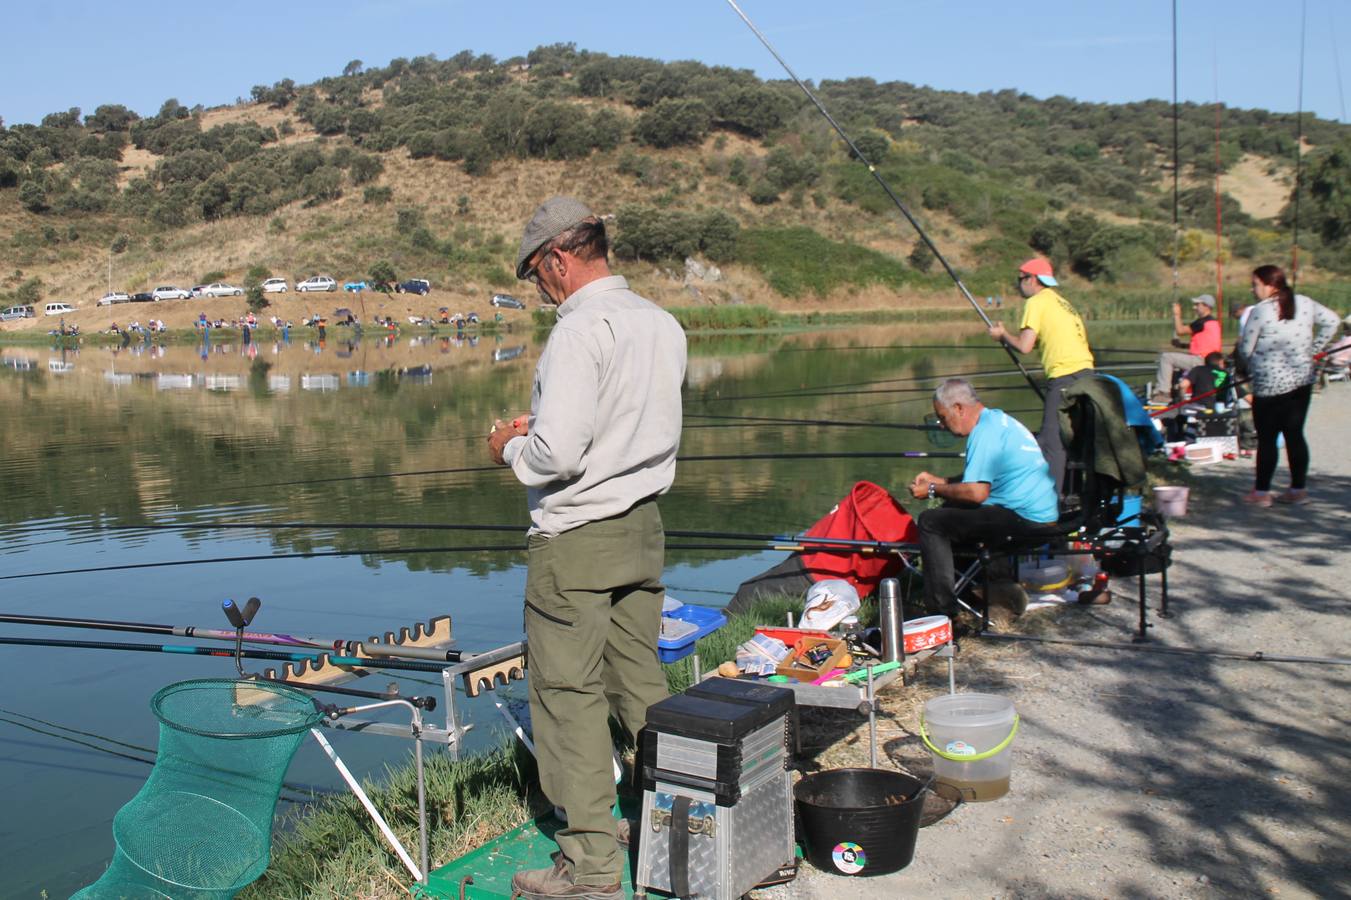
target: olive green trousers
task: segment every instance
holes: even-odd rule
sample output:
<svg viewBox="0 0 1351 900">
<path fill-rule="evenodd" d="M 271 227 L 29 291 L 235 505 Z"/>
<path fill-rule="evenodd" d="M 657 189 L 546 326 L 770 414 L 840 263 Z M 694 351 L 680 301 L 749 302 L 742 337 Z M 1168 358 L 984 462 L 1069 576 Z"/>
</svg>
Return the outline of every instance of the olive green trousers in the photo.
<svg viewBox="0 0 1351 900">
<path fill-rule="evenodd" d="M 528 643 L 529 696 L 536 754 L 543 790 L 552 803 L 565 809 L 569 824 L 554 835 L 579 884 L 605 885 L 619 882 L 625 860 L 619 853 L 612 807 L 616 799 L 609 716 L 613 714 L 627 733 L 636 736 L 645 723 L 647 708 L 669 695 L 657 648 L 663 597 L 664 533 L 657 502 L 649 500 L 614 518 L 590 523 L 550 538 L 531 535 L 525 601 L 525 631 Z"/>
</svg>

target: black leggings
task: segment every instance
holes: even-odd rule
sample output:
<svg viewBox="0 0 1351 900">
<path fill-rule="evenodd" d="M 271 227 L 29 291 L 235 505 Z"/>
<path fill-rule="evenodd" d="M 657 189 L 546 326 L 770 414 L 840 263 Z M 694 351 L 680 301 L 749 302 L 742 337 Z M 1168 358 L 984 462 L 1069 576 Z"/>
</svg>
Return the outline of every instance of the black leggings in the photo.
<svg viewBox="0 0 1351 900">
<path fill-rule="evenodd" d="M 1303 429 L 1311 399 L 1312 385 L 1307 385 L 1286 393 L 1268 397 L 1254 396 L 1252 402 L 1253 419 L 1257 434 L 1256 475 L 1255 490 L 1268 492 L 1279 458 L 1277 435 L 1284 435 L 1287 459 L 1291 476 L 1290 489 L 1301 490 L 1305 488 L 1310 459 L 1309 449 L 1303 434 Z"/>
</svg>

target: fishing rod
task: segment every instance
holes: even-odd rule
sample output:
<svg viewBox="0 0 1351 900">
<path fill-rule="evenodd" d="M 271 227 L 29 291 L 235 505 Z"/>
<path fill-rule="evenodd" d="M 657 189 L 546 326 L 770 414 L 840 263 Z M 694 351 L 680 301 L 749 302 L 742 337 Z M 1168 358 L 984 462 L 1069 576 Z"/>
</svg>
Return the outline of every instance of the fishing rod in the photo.
<svg viewBox="0 0 1351 900">
<path fill-rule="evenodd" d="M 187 645 L 91 641 L 0 636 L 0 645 L 52 647 L 78 649 L 93 649 L 246 659 L 286 662 L 316 662 L 323 660 L 338 666 L 378 669 L 398 671 L 443 672 L 445 664 L 415 660 L 380 659 L 321 653 L 287 652 L 251 649 L 233 650 L 195 645 Z"/>
<path fill-rule="evenodd" d="M 97 573 L 119 571 L 225 563 L 370 555 L 410 555 L 428 553 L 493 552 L 525 552 L 526 546 L 521 544 L 419 548 L 400 547 L 384 548 L 366 548 L 354 550 L 314 551 L 301 553 L 267 554 L 131 564 L 123 564 L 28 573 L 0 576 L 0 581 L 57 575 Z"/>
<path fill-rule="evenodd" d="M 265 485 L 254 485 L 254 487 L 296 485 L 307 485 L 388 478 L 414 477 L 431 475 L 454 474 L 473 472 L 495 472 L 499 474 L 505 474 L 511 471 L 510 467 L 493 465 L 478 467 L 467 467 L 383 473 L 349 476 L 340 476 L 291 482 L 272 483 Z M 825 453 L 814 455 L 806 454 L 782 456 L 770 454 L 740 456 L 735 458 L 753 460 L 767 460 L 783 458 L 817 458 L 821 459 L 850 458 L 846 455 Z M 720 460 L 730 458 L 723 456 L 706 457 L 696 456 L 677 456 L 676 462 L 694 462 L 710 460 Z M 841 395 L 850 397 L 856 393 L 912 393 L 929 391 L 925 389 L 901 389 L 889 391 L 849 392 Z M 985 388 L 986 391 L 1004 389 L 1002 388 Z"/>
<path fill-rule="evenodd" d="M 0 624 L 14 624 L 152 634 L 210 640 L 235 641 L 239 639 L 250 643 L 318 649 L 327 652 L 354 654 L 359 650 L 373 657 L 413 658 L 446 663 L 460 663 L 465 655 L 461 651 L 374 643 L 352 640 L 300 637 L 288 634 L 207 628 L 189 625 L 170 625 L 138 622 L 0 613 Z"/>
<path fill-rule="evenodd" d="M 783 460 L 819 459 L 865 459 L 888 458 L 911 459 L 936 458 L 965 458 L 965 452 L 943 451 L 847 451 L 834 453 L 789 452 L 765 454 L 714 454 L 677 457 L 677 461 L 681 462 Z"/>
<path fill-rule="evenodd" d="M 993 324 L 947 260 L 906 206 L 886 181 L 815 95 L 797 75 L 766 37 L 742 10 L 735 0 L 726 0 L 731 7 L 784 69 L 797 86 L 846 143 L 855 157 L 867 167 L 870 174 L 913 228 L 919 237 L 941 265 L 987 328 L 992 328 Z M 1011 360 L 1040 399 L 1045 399 L 1044 391 L 1023 366 L 1014 349 L 1005 342 L 1001 342 Z"/>
<path fill-rule="evenodd" d="M 179 567 L 246 561 L 319 558 L 361 555 L 388 555 L 469 552 L 527 552 L 525 545 L 488 545 L 473 547 L 402 548 L 370 548 L 347 551 L 320 551 L 305 553 L 278 554 L 125 564 L 23 573 L 0 576 L 0 581 L 77 574 L 86 574 L 158 568 Z M 717 544 L 667 544 L 667 550 L 711 550 L 739 552 L 758 548 L 752 545 L 732 546 Z M 710 535 L 718 537 L 718 533 L 687 532 L 667 532 L 668 536 L 704 537 Z M 744 538 L 749 541 L 764 541 L 764 535 Z M 958 454 L 934 453 L 925 456 L 954 456 Z M 765 549 L 780 549 L 778 546 Z M 791 539 L 800 543 L 802 539 Z M 896 454 L 883 454 L 890 457 Z M 865 543 L 859 546 L 872 546 Z"/>
</svg>

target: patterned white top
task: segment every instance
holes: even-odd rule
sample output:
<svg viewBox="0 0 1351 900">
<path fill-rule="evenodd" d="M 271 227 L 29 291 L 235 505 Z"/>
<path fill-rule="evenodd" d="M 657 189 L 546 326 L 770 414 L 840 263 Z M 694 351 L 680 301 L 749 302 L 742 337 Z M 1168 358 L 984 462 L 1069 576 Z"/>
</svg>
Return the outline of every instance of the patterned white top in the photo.
<svg viewBox="0 0 1351 900">
<path fill-rule="evenodd" d="M 1280 320 L 1278 303 L 1275 298 L 1262 301 L 1253 307 L 1243 328 L 1239 352 L 1253 378 L 1253 391 L 1256 396 L 1269 397 L 1281 395 L 1313 383 L 1315 379 L 1314 355 L 1330 344 L 1341 322 L 1336 313 L 1304 295 L 1295 295 L 1295 316 L 1289 320 Z"/>
</svg>

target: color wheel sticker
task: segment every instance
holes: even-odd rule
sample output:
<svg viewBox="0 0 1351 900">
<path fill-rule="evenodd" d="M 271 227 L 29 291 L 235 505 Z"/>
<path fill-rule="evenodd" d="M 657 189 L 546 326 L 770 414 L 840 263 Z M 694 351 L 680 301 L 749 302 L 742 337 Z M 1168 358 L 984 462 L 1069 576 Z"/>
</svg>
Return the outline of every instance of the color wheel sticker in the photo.
<svg viewBox="0 0 1351 900">
<path fill-rule="evenodd" d="M 835 867 L 845 874 L 855 874 L 861 871 L 867 864 L 866 854 L 861 846 L 855 843 L 846 841 L 839 844 L 833 849 L 832 857 Z"/>
</svg>

